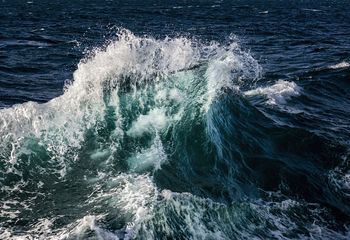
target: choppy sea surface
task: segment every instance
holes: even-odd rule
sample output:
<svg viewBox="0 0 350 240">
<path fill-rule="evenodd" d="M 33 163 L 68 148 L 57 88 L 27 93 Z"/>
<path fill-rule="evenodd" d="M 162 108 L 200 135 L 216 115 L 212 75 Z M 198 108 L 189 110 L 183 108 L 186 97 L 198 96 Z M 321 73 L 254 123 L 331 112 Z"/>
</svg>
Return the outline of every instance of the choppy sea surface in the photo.
<svg viewBox="0 0 350 240">
<path fill-rule="evenodd" d="M 37 1 L 1 0 L 0 8 L 0 239 L 259 239 L 350 239 L 350 5 L 348 1 L 265 1 L 98 1 Z"/>
</svg>

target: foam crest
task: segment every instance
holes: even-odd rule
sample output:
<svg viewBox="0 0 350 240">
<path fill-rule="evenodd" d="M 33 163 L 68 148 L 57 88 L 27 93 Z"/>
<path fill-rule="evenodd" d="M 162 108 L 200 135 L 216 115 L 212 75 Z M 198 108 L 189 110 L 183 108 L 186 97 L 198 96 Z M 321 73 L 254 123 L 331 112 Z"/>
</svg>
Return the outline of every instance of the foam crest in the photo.
<svg viewBox="0 0 350 240">
<path fill-rule="evenodd" d="M 223 93 L 228 90 L 234 91 L 238 91 L 240 89 L 240 85 L 245 81 L 249 81 L 251 83 L 257 80 L 261 75 L 261 68 L 257 61 L 248 53 L 241 50 L 238 44 L 234 42 L 226 49 L 218 49 L 217 53 L 213 59 L 209 62 L 207 70 L 206 68 L 205 76 L 207 80 L 207 92 L 208 98 L 207 102 L 205 106 L 206 111 L 208 110 L 211 104 L 215 99 L 219 95 Z"/>
<path fill-rule="evenodd" d="M 262 95 L 267 97 L 268 101 L 266 102 L 269 104 L 275 105 L 286 104 L 287 101 L 293 97 L 298 96 L 299 96 L 302 89 L 302 88 L 297 85 L 296 83 L 282 80 L 278 80 L 274 85 L 266 87 L 259 87 L 255 89 L 244 92 L 245 95 L 248 96 Z"/>
<path fill-rule="evenodd" d="M 350 67 L 350 63 L 345 61 L 343 61 L 339 63 L 334 65 L 329 66 L 330 69 L 337 69 L 346 68 Z"/>
</svg>

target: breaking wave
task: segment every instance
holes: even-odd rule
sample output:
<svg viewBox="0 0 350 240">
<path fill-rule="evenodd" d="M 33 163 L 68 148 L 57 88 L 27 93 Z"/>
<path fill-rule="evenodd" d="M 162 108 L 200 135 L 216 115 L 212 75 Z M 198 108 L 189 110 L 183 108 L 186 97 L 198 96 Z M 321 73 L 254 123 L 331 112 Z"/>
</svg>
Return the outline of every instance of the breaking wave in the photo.
<svg viewBox="0 0 350 240">
<path fill-rule="evenodd" d="M 1 217 L 2 223 L 0 233 L 2 239 L 20 239 L 30 237 L 37 239 L 129 239 L 136 238 L 153 239 L 157 238 L 198 239 L 229 239 L 233 238 L 250 239 L 257 235 L 263 238 L 300 238 L 313 239 L 332 238 L 346 239 L 347 230 L 335 224 L 328 210 L 319 204 L 290 198 L 277 192 L 261 191 L 264 187 L 255 185 L 259 177 L 253 178 L 245 169 L 253 168 L 242 156 L 245 147 L 256 145 L 262 148 L 268 147 L 251 139 L 252 134 L 263 134 L 258 132 L 245 135 L 239 130 L 251 126 L 249 114 L 255 112 L 259 118 L 264 118 L 244 97 L 256 95 L 266 96 L 268 104 L 286 104 L 289 99 L 301 95 L 302 88 L 293 82 L 281 80 L 270 86 L 256 88 L 256 82 L 261 78 L 262 70 L 257 61 L 234 40 L 225 45 L 215 42 L 207 43 L 183 37 L 169 38 L 158 40 L 147 36 L 139 37 L 127 30 L 121 29 L 114 40 L 102 48 L 93 50 L 86 58 L 82 59 L 73 75 L 73 81 L 66 85 L 63 95 L 43 104 L 31 102 L 0 110 L 0 145 Z M 40 205 L 49 211 L 45 212 L 37 210 Z M 234 143 L 241 137 L 246 143 Z"/>
</svg>

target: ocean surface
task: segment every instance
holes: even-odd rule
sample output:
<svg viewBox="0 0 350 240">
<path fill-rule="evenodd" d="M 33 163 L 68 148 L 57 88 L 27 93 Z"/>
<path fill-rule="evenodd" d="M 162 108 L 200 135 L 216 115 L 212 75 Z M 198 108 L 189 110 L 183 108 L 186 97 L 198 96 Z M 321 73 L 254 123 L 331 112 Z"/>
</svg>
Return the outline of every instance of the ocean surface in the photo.
<svg viewBox="0 0 350 240">
<path fill-rule="evenodd" d="M 85 1 L 79 0 L 41 1 L 0 0 L 0 239 L 28 240 L 85 239 L 250 239 L 350 239 L 350 2 L 345 0 L 331 1 L 244 1 L 147 1 Z"/>
</svg>

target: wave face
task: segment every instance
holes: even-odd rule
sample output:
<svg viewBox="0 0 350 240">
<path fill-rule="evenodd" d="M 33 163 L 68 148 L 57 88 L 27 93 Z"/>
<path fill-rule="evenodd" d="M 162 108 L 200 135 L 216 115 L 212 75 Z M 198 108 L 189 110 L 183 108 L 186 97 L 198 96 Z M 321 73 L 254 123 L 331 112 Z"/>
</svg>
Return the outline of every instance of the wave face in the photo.
<svg viewBox="0 0 350 240">
<path fill-rule="evenodd" d="M 287 102 L 302 101 L 308 88 L 292 80 L 280 80 L 271 83 L 261 82 L 262 68 L 249 52 L 243 50 L 233 36 L 225 45 L 215 42 L 207 43 L 184 37 L 157 39 L 150 37 L 139 37 L 122 28 L 116 38 L 104 47 L 90 52 L 78 65 L 71 83 L 65 85 L 64 94 L 46 103 L 29 102 L 0 110 L 0 138 L 1 226 L 0 235 L 2 239 L 141 239 L 202 239 L 303 238 L 318 239 L 331 238 L 344 239 L 348 238 L 349 184 L 345 144 L 333 145 L 331 136 L 325 138 L 319 133 L 328 129 L 312 129 L 312 116 L 309 125 L 302 129 L 295 124 L 284 120 L 286 113 L 296 118 L 302 114 Z M 303 114 L 308 115 L 306 108 Z"/>
</svg>

